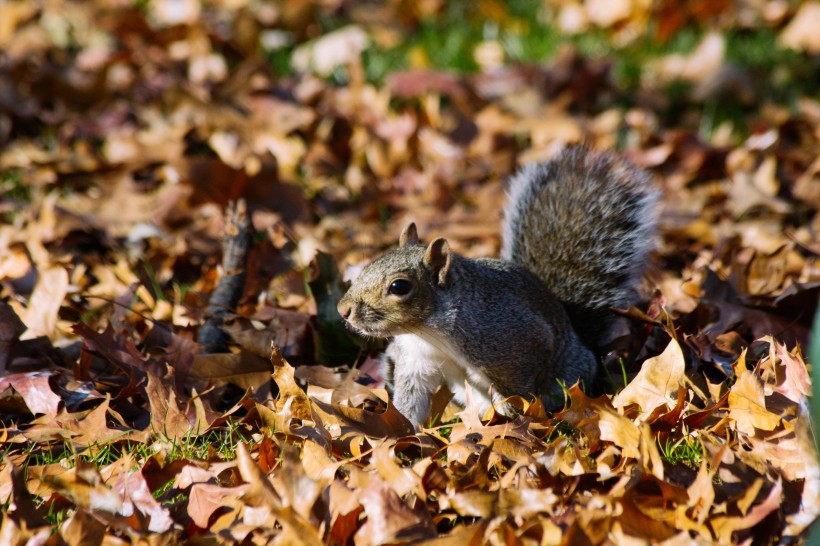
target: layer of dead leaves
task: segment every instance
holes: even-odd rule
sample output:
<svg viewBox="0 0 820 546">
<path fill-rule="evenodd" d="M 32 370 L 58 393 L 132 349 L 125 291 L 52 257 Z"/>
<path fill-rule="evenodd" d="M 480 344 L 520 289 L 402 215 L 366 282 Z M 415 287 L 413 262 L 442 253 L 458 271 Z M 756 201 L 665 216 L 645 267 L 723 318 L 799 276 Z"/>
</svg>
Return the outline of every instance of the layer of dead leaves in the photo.
<svg viewBox="0 0 820 546">
<path fill-rule="evenodd" d="M 421 541 L 528 544 L 681 543 L 794 543 L 820 512 L 820 477 L 806 400 L 812 390 L 802 353 L 819 294 L 820 105 L 815 97 L 798 97 L 788 108 L 769 101 L 749 76 L 726 62 L 725 31 L 739 26 L 772 28 L 782 46 L 817 54 L 817 3 L 766 2 L 735 9 L 721 2 L 643 7 L 624 2 L 548 2 L 544 8 L 566 34 L 605 28 L 614 44 L 626 44 L 651 30 L 661 43 L 684 25 L 718 21 L 691 53 L 657 59 L 632 97 L 612 79 L 612 60 L 584 58 L 568 46 L 539 66 L 509 64 L 492 39 L 475 48 L 481 72 L 471 77 L 430 70 L 416 51 L 411 70 L 392 73 L 380 84 L 367 83 L 363 51 L 400 42 L 441 7 L 435 2 L 403 2 L 364 9 L 333 2 L 146 2 L 44 0 L 0 4 L 0 214 L 0 405 L 2 417 L 0 477 L 0 542 L 13 544 L 236 543 L 376 544 Z M 620 385 L 617 394 L 591 399 L 573 387 L 568 408 L 553 416 L 523 398 L 515 419 L 445 407 L 446 424 L 415 431 L 390 404 L 369 355 L 338 334 L 333 301 L 341 291 L 324 250 L 350 274 L 396 238 L 406 221 L 416 221 L 425 237 L 446 235 L 455 249 L 471 256 L 495 255 L 504 177 L 524 162 L 548 157 L 565 144 L 583 140 L 601 148 L 622 145 L 626 156 L 655 174 L 665 193 L 659 263 L 642 308 L 627 311 L 633 326 L 614 344 L 606 366 Z M 233 353 L 202 355 L 193 339 L 219 272 L 224 204 L 241 197 L 247 199 L 259 237 L 249 258 L 245 296 L 227 327 L 235 346 Z M 701 104 L 747 103 L 748 123 L 700 130 Z M 675 126 L 668 126 L 666 84 L 684 81 L 690 88 Z M 479 2 L 479 13 L 501 25 L 516 25 L 499 3 Z M 278 75 L 266 56 L 287 55 L 296 73 Z M 320 24 L 330 16 L 349 23 L 325 35 Z M 345 362 L 357 368 L 319 366 Z"/>
</svg>

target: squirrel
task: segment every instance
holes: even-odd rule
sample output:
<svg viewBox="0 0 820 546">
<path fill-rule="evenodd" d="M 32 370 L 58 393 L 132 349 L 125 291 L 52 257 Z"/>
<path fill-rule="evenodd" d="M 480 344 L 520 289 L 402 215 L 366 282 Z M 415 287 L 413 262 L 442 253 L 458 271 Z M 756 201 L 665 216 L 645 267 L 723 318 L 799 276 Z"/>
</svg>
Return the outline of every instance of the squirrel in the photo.
<svg viewBox="0 0 820 546">
<path fill-rule="evenodd" d="M 359 335 L 392 339 L 381 358 L 388 381 L 393 383 L 393 405 L 413 423 L 421 426 L 429 416 L 432 393 L 445 384 L 460 405 L 466 405 L 466 382 L 480 402 L 482 412 L 494 404 L 501 413 L 510 414 L 503 400 L 513 395 L 539 395 L 548 409 L 560 409 L 566 388 L 579 381 L 589 387 L 598 371 L 595 350 L 606 341 L 613 324 L 612 308 L 624 308 L 635 299 L 656 231 L 656 209 L 659 193 L 648 174 L 610 152 L 596 151 L 583 145 L 566 148 L 553 159 L 523 167 L 510 181 L 502 228 L 501 259 L 470 259 L 454 253 L 444 237 L 425 245 L 420 242 L 414 223 L 403 229 L 398 247 L 366 266 L 337 305 L 348 328 Z"/>
</svg>

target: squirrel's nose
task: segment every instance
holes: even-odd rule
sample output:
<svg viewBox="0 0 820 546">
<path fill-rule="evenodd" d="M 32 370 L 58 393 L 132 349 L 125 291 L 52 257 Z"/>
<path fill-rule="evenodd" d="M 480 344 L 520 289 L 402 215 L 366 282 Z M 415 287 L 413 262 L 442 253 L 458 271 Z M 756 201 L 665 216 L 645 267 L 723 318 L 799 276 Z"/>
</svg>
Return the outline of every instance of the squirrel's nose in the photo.
<svg viewBox="0 0 820 546">
<path fill-rule="evenodd" d="M 352 310 L 352 304 L 347 300 L 342 299 L 337 305 L 337 309 L 339 313 L 343 319 L 348 320 L 351 314 Z"/>
</svg>

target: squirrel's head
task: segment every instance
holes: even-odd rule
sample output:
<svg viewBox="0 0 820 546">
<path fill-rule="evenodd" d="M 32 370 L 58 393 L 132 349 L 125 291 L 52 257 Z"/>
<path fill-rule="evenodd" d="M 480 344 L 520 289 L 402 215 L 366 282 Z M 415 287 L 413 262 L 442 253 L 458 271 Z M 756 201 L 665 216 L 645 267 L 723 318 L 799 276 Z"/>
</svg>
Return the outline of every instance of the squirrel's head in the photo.
<svg viewBox="0 0 820 546">
<path fill-rule="evenodd" d="M 399 246 L 367 266 L 353 283 L 336 308 L 351 329 L 362 335 L 383 338 L 411 332 L 425 320 L 435 309 L 439 293 L 450 283 L 452 254 L 446 239 L 438 238 L 425 247 L 419 240 L 415 224 L 411 223 L 401 234 Z"/>
</svg>

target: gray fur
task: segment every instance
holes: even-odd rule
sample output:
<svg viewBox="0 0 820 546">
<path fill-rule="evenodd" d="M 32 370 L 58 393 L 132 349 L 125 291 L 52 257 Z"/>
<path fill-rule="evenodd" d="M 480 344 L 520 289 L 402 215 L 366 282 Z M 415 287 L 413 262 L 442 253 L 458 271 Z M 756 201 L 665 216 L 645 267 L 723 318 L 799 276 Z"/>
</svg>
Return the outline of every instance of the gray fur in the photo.
<svg viewBox="0 0 820 546">
<path fill-rule="evenodd" d="M 579 146 L 567 149 L 551 161 L 526 166 L 511 179 L 502 229 L 502 258 L 522 264 L 541 278 L 565 306 L 577 331 L 588 345 L 596 346 L 605 339 L 608 330 L 599 323 L 607 321 L 610 307 L 625 308 L 635 300 L 635 288 L 645 273 L 648 252 L 653 248 L 656 229 L 655 211 L 659 193 L 648 175 L 615 155 Z"/>
<path fill-rule="evenodd" d="M 630 303 L 655 231 L 654 207 L 658 196 L 647 175 L 609 154 L 574 147 L 550 162 L 525 167 L 512 179 L 504 226 L 502 259 L 468 259 L 453 253 L 441 238 L 426 246 L 417 242 L 414 225 L 404 231 L 401 246 L 366 267 L 339 304 L 339 310 L 352 329 L 365 336 L 395 339 L 384 355 L 385 368 L 393 382 L 395 406 L 416 423 L 421 423 L 429 413 L 430 396 L 438 385 L 446 384 L 455 392 L 467 382 L 487 405 L 499 403 L 505 396 L 539 394 L 548 408 L 560 405 L 562 384 L 569 386 L 580 380 L 589 385 L 595 376 L 596 362 L 591 348 L 606 329 L 608 308 Z M 414 289 L 406 294 L 391 290 L 392 281 L 411 282 Z M 464 402 L 463 391 L 456 398 Z"/>
</svg>

